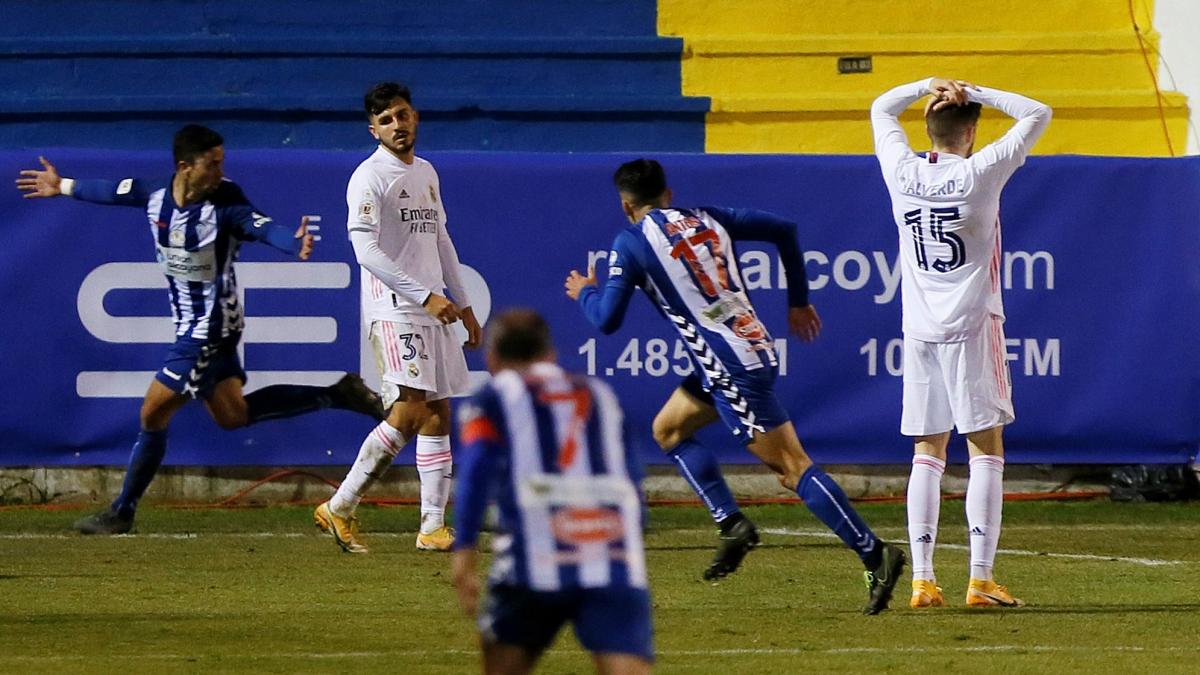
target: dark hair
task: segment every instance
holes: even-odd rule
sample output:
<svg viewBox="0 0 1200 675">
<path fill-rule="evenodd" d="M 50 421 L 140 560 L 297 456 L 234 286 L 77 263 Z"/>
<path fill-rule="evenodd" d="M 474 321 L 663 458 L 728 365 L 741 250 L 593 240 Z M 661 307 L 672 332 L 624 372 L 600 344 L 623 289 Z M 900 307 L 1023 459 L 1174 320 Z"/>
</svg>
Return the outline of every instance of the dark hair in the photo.
<svg viewBox="0 0 1200 675">
<path fill-rule="evenodd" d="M 964 105 L 950 105 L 937 110 L 930 111 L 926 118 L 927 131 L 933 141 L 944 144 L 956 142 L 968 129 L 976 124 L 981 114 L 982 106 L 979 102 L 971 102 Z"/>
<path fill-rule="evenodd" d="M 191 163 L 200 155 L 205 153 L 214 148 L 224 144 L 224 140 L 219 133 L 201 125 L 189 124 L 180 129 L 174 136 L 173 145 L 173 155 L 176 162 L 181 162 Z"/>
<path fill-rule="evenodd" d="M 491 320 L 487 335 L 487 352 L 500 360 L 522 363 L 531 362 L 547 355 L 554 349 L 548 325 L 543 317 L 533 309 L 525 308 L 514 308 L 502 312 Z"/>
<path fill-rule="evenodd" d="M 408 86 L 395 82 L 382 82 L 372 87 L 364 96 L 364 108 L 368 118 L 384 111 L 394 99 L 399 98 L 412 105 L 411 96 Z"/>
<path fill-rule="evenodd" d="M 613 179 L 616 186 L 619 191 L 633 197 L 635 206 L 643 206 L 652 204 L 667 190 L 667 185 L 664 170 L 657 161 L 643 158 L 622 164 L 614 174 Z"/>
</svg>

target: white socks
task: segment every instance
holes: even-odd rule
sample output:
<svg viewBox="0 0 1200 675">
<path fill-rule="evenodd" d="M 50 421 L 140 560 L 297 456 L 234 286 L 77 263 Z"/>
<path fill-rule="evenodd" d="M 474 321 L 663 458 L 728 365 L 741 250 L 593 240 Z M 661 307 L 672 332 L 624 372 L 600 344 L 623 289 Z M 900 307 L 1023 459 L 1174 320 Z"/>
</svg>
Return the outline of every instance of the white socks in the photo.
<svg viewBox="0 0 1200 675">
<path fill-rule="evenodd" d="M 452 460 L 449 436 L 434 436 L 418 435 L 416 446 L 416 463 L 421 485 L 421 516 L 420 533 L 428 534 L 444 526 L 444 511 L 450 495 Z"/>
<path fill-rule="evenodd" d="M 329 503 L 330 510 L 339 517 L 348 518 L 352 516 L 362 497 L 375 481 L 383 475 L 406 442 L 402 434 L 385 421 L 381 423 L 367 435 L 361 446 L 357 457 L 346 477 Z"/>
<path fill-rule="evenodd" d="M 990 581 L 993 577 L 993 565 L 999 538 L 1003 497 L 1003 485 L 1004 459 L 996 456 L 984 455 L 971 458 L 969 462 L 970 472 L 966 496 L 966 511 L 969 529 L 970 565 L 970 577 Z"/>
<path fill-rule="evenodd" d="M 934 581 L 933 556 L 937 535 L 941 497 L 940 486 L 945 467 L 945 461 L 930 455 L 916 454 L 913 458 L 911 475 L 907 491 L 907 512 L 910 547 L 912 554 L 912 571 L 914 580 Z"/>
</svg>

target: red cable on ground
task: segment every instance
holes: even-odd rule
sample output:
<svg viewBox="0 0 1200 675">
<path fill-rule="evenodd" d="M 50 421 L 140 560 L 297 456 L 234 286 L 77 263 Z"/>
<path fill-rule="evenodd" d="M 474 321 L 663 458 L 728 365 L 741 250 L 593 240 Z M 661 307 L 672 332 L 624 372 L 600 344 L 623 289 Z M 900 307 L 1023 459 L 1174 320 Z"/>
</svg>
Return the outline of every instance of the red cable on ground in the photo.
<svg viewBox="0 0 1200 675">
<path fill-rule="evenodd" d="M 1154 67 L 1151 63 L 1142 33 L 1136 19 L 1132 0 L 1128 0 L 1127 4 L 1129 12 L 1131 23 L 1141 51 L 1143 59 L 1151 78 L 1155 92 L 1157 106 L 1168 150 L 1171 157 L 1175 156 L 1164 109 L 1162 92 L 1159 85 Z"/>
</svg>

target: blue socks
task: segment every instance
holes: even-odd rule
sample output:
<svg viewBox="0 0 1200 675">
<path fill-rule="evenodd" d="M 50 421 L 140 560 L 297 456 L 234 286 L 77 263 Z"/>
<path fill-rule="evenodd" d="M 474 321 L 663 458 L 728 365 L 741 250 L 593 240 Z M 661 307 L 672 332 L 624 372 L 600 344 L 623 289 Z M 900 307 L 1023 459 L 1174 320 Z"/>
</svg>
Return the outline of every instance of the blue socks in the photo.
<svg viewBox="0 0 1200 675">
<path fill-rule="evenodd" d="M 737 504 L 722 475 L 715 454 L 709 449 L 692 438 L 688 438 L 673 448 L 667 453 L 677 465 L 681 474 L 701 499 L 717 523 L 724 521 L 728 516 L 739 513 Z"/>
<path fill-rule="evenodd" d="M 141 430 L 133 447 L 121 493 L 112 504 L 110 508 L 124 518 L 133 518 L 138 502 L 153 479 L 165 455 L 167 434 L 166 430 L 158 431 Z"/>
<path fill-rule="evenodd" d="M 248 425 L 261 421 L 291 417 L 330 407 L 332 402 L 328 387 L 283 384 L 265 387 L 244 396 L 248 406 Z"/>
<path fill-rule="evenodd" d="M 844 543 L 858 555 L 869 571 L 878 567 L 881 559 L 881 543 L 855 510 L 842 490 L 824 471 L 814 464 L 808 468 L 799 481 L 796 492 L 810 511 L 841 539 Z"/>
</svg>

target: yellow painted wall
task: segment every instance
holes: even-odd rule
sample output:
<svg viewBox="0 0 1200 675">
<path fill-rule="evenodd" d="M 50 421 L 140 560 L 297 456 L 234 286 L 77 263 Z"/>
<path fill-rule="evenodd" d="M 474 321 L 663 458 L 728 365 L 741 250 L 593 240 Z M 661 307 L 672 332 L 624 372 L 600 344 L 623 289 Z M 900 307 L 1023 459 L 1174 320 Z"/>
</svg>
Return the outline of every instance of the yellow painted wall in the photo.
<svg viewBox="0 0 1200 675">
<path fill-rule="evenodd" d="M 1025 93 L 1054 107 L 1055 119 L 1036 152 L 1131 155 L 1165 155 L 1168 149 L 1151 79 L 1130 21 L 1127 0 L 852 0 L 837 3 L 777 0 L 659 0 L 659 33 L 684 36 L 683 94 L 713 97 L 712 112 L 708 115 L 706 148 L 711 152 L 783 152 L 860 153 L 872 150 L 866 111 L 876 95 L 894 85 L 936 74 Z M 1164 96 L 1166 125 L 1176 148 L 1183 149 L 1187 131 L 1187 101 L 1181 94 Z M 864 74 L 838 74 L 837 57 L 871 55 L 873 72 Z M 1153 8 L 1150 0 L 1134 0 L 1148 49 L 1156 50 L 1158 38 L 1149 21 Z M 981 124 L 981 139 L 1005 129 L 1005 120 L 988 115 Z M 916 116 L 906 122 L 916 147 L 924 140 L 921 121 Z"/>
</svg>

